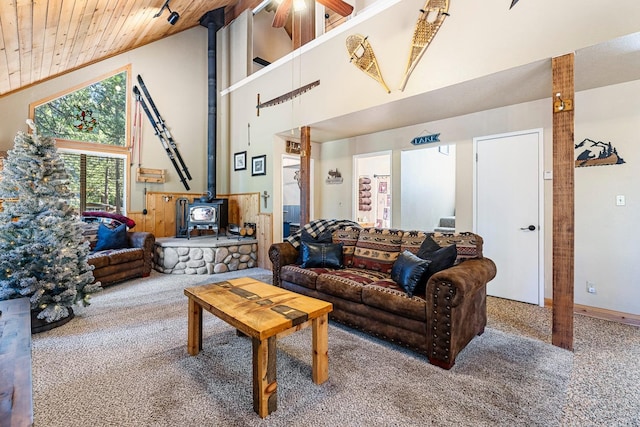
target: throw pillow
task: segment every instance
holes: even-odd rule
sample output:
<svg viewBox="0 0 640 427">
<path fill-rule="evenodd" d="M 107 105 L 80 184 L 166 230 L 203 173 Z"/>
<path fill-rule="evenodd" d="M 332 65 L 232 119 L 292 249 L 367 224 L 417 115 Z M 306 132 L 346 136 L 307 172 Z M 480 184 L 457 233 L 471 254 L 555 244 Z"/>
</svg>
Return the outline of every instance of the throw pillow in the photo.
<svg viewBox="0 0 640 427">
<path fill-rule="evenodd" d="M 416 254 L 419 257 L 425 259 L 427 255 L 440 249 L 442 247 L 435 241 L 434 241 L 431 234 L 428 234 L 422 243 Z"/>
<path fill-rule="evenodd" d="M 343 244 L 341 243 L 334 244 L 330 243 L 314 243 L 301 241 L 301 268 L 310 268 L 315 267 L 339 269 L 344 268 L 343 263 Z"/>
<path fill-rule="evenodd" d="M 454 244 L 447 247 L 440 248 L 434 251 L 422 253 L 419 257 L 425 260 L 429 260 L 430 262 L 424 282 L 426 283 L 429 277 L 438 272 L 454 265 L 457 255 L 456 245 Z"/>
<path fill-rule="evenodd" d="M 136 224 L 135 221 L 123 215 L 118 214 L 114 213 L 99 211 L 86 211 L 81 213 L 83 217 L 89 217 L 106 218 L 116 220 L 121 223 L 125 223 L 128 228 L 134 228 Z"/>
<path fill-rule="evenodd" d="M 126 224 L 121 224 L 114 228 L 112 228 L 100 222 L 97 235 L 97 242 L 93 252 L 110 249 L 128 248 Z"/>
<path fill-rule="evenodd" d="M 332 230 L 325 230 L 321 232 L 315 237 L 311 234 L 305 229 L 302 229 L 300 237 L 302 242 L 313 243 L 324 243 L 322 244 L 332 243 Z M 302 249 L 300 248 L 298 255 L 297 264 L 302 264 Z"/>
<path fill-rule="evenodd" d="M 410 251 L 406 250 L 400 254 L 394 263 L 391 272 L 391 276 L 392 280 L 405 290 L 405 291 L 409 297 L 413 297 L 414 293 L 418 287 L 419 283 L 423 282 L 423 278 L 427 271 L 431 261 L 422 259 L 413 254 Z"/>
</svg>

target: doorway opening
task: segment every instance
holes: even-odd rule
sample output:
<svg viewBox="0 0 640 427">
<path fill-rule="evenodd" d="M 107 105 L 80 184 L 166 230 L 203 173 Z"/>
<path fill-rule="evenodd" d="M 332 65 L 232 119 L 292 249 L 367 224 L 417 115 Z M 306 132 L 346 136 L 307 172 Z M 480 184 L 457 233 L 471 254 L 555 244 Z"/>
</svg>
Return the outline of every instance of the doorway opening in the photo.
<svg viewBox="0 0 640 427">
<path fill-rule="evenodd" d="M 282 171 L 282 187 L 283 233 L 283 238 L 287 237 L 294 232 L 300 227 L 300 159 L 296 156 L 283 156 Z"/>
<path fill-rule="evenodd" d="M 455 232 L 456 192 L 456 144 L 401 151 L 401 210 L 400 227 L 409 230 L 419 230 L 445 232 Z"/>
<path fill-rule="evenodd" d="M 283 239 L 294 233 L 300 228 L 301 193 L 300 188 L 300 157 L 292 155 L 283 155 L 282 162 L 282 201 L 283 223 Z M 314 176 L 313 172 L 314 168 L 314 162 L 311 158 L 310 169 L 310 219 L 313 219 L 314 206 L 313 199 Z"/>
<path fill-rule="evenodd" d="M 392 208 L 391 151 L 380 152 L 354 156 L 354 174 L 355 178 L 354 201 L 354 220 L 364 227 L 390 228 L 392 223 Z"/>
</svg>

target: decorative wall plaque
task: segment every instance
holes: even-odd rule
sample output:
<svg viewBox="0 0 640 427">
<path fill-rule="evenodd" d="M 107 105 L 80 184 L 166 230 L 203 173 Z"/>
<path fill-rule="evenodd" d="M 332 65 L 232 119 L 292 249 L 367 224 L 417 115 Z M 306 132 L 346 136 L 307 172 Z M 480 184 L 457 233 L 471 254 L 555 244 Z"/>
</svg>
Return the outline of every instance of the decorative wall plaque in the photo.
<svg viewBox="0 0 640 427">
<path fill-rule="evenodd" d="M 624 159 L 620 157 L 616 149 L 611 142 L 605 143 L 601 141 L 596 141 L 586 138 L 584 140 L 575 146 L 575 151 L 581 153 L 577 155 L 575 162 L 575 167 L 580 167 L 597 166 L 621 164 L 625 163 Z"/>
</svg>

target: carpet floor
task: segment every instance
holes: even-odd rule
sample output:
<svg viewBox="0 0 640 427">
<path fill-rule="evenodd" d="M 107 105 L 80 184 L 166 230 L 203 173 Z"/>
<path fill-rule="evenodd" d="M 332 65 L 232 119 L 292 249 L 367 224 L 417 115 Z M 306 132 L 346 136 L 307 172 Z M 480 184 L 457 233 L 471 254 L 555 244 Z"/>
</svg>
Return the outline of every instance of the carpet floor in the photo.
<svg viewBox="0 0 640 427">
<path fill-rule="evenodd" d="M 432 366 L 420 355 L 330 321 L 329 331 L 329 380 L 320 386 L 311 381 L 311 331 L 307 329 L 278 340 L 277 370 L 278 382 L 278 409 L 263 421 L 252 409 L 251 340 L 236 336 L 235 330 L 209 313 L 204 313 L 203 350 L 195 357 L 186 353 L 187 300 L 182 291 L 185 287 L 248 275 L 270 283 L 271 276 L 268 270 L 252 269 L 215 276 L 180 276 L 152 273 L 151 277 L 111 286 L 93 297 L 90 307 L 75 309 L 76 317 L 64 326 L 33 336 L 33 382 L 35 426 L 179 426 L 196 425 L 219 426 L 489 426 L 640 425 L 639 381 L 640 335 L 637 328 L 576 316 L 576 343 L 574 353 L 550 345 L 551 316 L 548 309 L 492 298 L 488 299 L 489 324 L 484 335 L 475 338 L 458 357 L 455 367 L 448 371 Z"/>
</svg>

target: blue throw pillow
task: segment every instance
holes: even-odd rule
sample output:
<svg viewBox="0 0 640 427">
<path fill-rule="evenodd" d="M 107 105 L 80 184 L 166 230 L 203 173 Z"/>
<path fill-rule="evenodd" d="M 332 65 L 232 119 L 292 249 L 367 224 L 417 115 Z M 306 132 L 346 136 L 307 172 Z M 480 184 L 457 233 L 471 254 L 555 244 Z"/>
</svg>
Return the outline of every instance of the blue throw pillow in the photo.
<svg viewBox="0 0 640 427">
<path fill-rule="evenodd" d="M 405 291 L 410 298 L 417 292 L 419 284 L 424 282 L 423 278 L 428 270 L 431 261 L 422 259 L 413 254 L 410 251 L 406 250 L 400 254 L 394 263 L 391 272 L 391 276 L 392 280 L 405 290 Z"/>
<path fill-rule="evenodd" d="M 103 223 L 100 223 L 97 234 L 97 243 L 94 249 L 94 252 L 110 249 L 119 249 L 128 247 L 126 224 L 121 224 L 113 228 L 111 228 Z"/>
<path fill-rule="evenodd" d="M 302 259 L 300 267 L 305 268 L 310 268 L 315 267 L 339 269 L 344 268 L 343 261 L 343 244 L 341 243 L 334 244 L 330 243 L 312 243 L 302 241 L 301 243 L 300 254 Z"/>
</svg>

